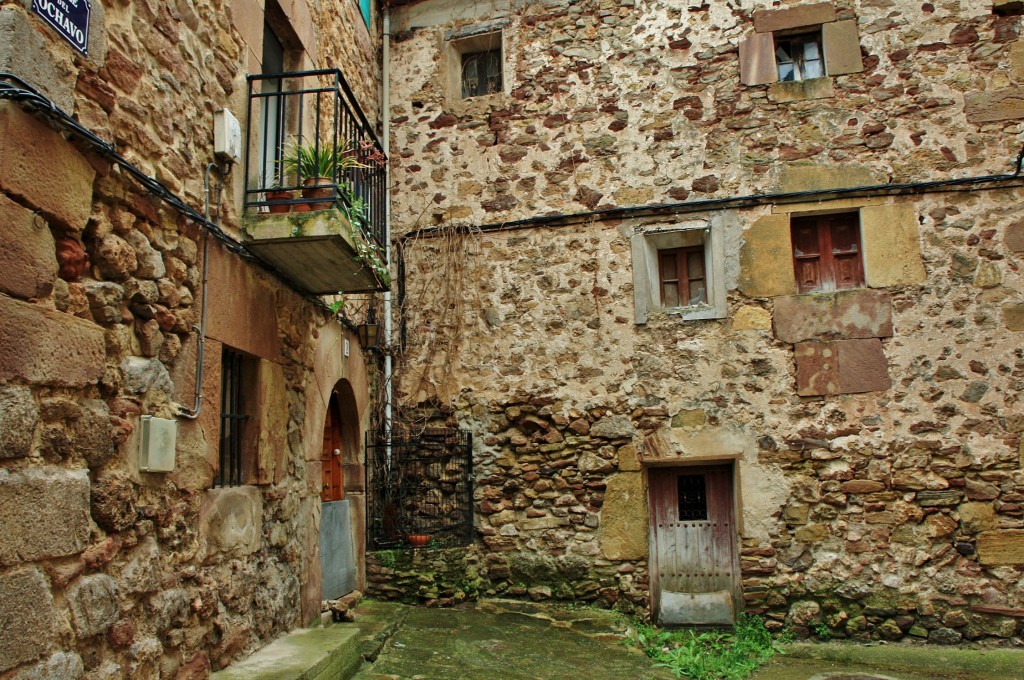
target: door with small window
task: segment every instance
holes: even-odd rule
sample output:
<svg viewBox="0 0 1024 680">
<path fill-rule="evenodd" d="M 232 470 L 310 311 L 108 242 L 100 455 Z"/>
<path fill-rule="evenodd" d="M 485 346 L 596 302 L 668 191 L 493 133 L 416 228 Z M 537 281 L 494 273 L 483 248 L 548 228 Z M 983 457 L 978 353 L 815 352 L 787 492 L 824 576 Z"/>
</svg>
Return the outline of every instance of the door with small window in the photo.
<svg viewBox="0 0 1024 680">
<path fill-rule="evenodd" d="M 662 625 L 732 624 L 742 602 L 735 516 L 732 465 L 656 468 L 649 469 L 649 494 L 651 517 L 651 590 L 655 620 Z"/>
</svg>

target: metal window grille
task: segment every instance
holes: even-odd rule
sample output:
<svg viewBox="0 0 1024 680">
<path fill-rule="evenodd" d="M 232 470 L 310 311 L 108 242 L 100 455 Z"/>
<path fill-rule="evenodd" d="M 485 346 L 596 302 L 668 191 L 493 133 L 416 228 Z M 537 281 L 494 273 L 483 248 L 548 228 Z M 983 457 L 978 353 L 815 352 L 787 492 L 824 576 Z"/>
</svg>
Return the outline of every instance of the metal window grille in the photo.
<svg viewBox="0 0 1024 680">
<path fill-rule="evenodd" d="M 500 92 L 502 88 L 502 59 L 500 47 L 489 51 L 463 54 L 462 59 L 461 84 L 462 88 L 462 97 L 466 98 Z"/>
<path fill-rule="evenodd" d="M 215 486 L 237 486 L 243 484 L 243 440 L 245 423 L 248 417 L 244 412 L 243 379 L 245 356 L 225 346 L 222 353 L 221 410 L 221 430 L 219 454 L 219 468 Z"/>
<path fill-rule="evenodd" d="M 692 521 L 707 520 L 708 516 L 707 507 L 707 497 L 705 475 L 701 474 L 679 475 L 677 479 L 678 489 L 679 521 Z"/>
<path fill-rule="evenodd" d="M 425 536 L 431 545 L 452 546 L 469 544 L 473 541 L 472 435 L 468 432 L 444 428 L 416 432 L 392 431 L 390 440 L 381 434 L 368 433 L 366 446 L 367 474 L 367 545 L 370 550 L 404 547 L 410 544 L 410 536 Z"/>
</svg>

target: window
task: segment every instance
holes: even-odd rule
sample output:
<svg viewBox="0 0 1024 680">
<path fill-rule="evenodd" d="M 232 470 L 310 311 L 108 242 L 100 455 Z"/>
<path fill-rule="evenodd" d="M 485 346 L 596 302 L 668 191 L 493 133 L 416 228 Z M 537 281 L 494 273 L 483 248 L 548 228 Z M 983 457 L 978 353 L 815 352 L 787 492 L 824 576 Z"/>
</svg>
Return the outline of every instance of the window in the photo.
<svg viewBox="0 0 1024 680">
<path fill-rule="evenodd" d="M 808 81 L 814 79 L 860 72 L 864 70 L 856 19 L 840 19 L 833 4 L 827 1 L 779 9 L 753 11 L 753 31 L 739 43 L 740 79 L 743 84 L 750 85 Z"/>
<path fill-rule="evenodd" d="M 372 0 L 358 0 L 360 11 L 366 26 L 369 29 L 371 25 Z"/>
<path fill-rule="evenodd" d="M 858 213 L 844 213 L 839 214 L 799 217 L 791 218 L 794 270 L 799 293 L 822 292 L 864 287 L 864 276 L 859 219 Z"/>
<path fill-rule="evenodd" d="M 272 186 L 281 179 L 278 176 L 279 165 L 283 155 L 284 109 L 282 105 L 284 99 L 273 94 L 282 91 L 282 78 L 269 78 L 261 81 L 262 94 L 271 95 L 261 99 L 263 106 L 261 110 L 260 165 L 262 177 L 262 186 Z M 284 73 L 285 51 L 281 41 L 269 23 L 264 23 L 262 70 L 263 74 L 277 74 Z"/>
<path fill-rule="evenodd" d="M 252 407 L 251 387 L 256 373 L 254 364 L 258 361 L 225 346 L 222 351 L 221 364 L 221 399 L 219 465 L 215 485 L 223 487 L 240 485 L 247 482 L 251 471 L 245 469 L 245 461 L 251 458 L 246 452 L 252 445 L 252 425 L 249 412 Z"/>
<path fill-rule="evenodd" d="M 704 247 L 700 246 L 680 248 L 659 251 L 659 265 L 660 291 L 662 305 L 667 308 L 690 306 L 707 302 L 706 281 L 704 261 Z"/>
<path fill-rule="evenodd" d="M 703 474 L 678 475 L 677 481 L 679 521 L 702 521 L 708 519 L 706 482 Z"/>
<path fill-rule="evenodd" d="M 727 310 L 724 252 L 719 221 L 724 218 L 717 217 L 712 220 L 697 220 L 665 227 L 638 230 L 631 238 L 633 270 L 635 321 L 639 324 L 646 323 L 651 313 L 662 313 L 679 317 L 685 321 L 726 318 Z"/>
<path fill-rule="evenodd" d="M 496 49 L 480 52 L 463 54 L 462 59 L 460 79 L 462 98 L 466 98 L 496 93 L 502 91 L 502 58 L 500 44 Z"/>
<path fill-rule="evenodd" d="M 458 28 L 445 33 L 449 99 L 454 101 L 471 100 L 475 98 L 505 93 L 504 55 L 503 36 L 504 19 Z"/>
<path fill-rule="evenodd" d="M 779 81 L 783 82 L 792 81 L 799 81 L 822 77 L 826 75 L 821 46 L 821 32 L 816 32 L 775 38 L 775 50 Z"/>
</svg>

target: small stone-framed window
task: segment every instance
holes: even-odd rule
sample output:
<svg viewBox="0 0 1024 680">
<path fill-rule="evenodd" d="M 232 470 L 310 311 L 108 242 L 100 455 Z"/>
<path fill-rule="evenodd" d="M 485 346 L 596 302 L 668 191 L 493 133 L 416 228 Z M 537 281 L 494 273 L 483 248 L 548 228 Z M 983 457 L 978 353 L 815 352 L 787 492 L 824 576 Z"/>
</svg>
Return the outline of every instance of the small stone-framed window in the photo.
<svg viewBox="0 0 1024 680">
<path fill-rule="evenodd" d="M 633 268 L 635 321 L 639 324 L 646 323 L 650 314 L 661 313 L 678 317 L 685 321 L 726 318 L 727 311 L 724 259 L 724 249 L 718 226 L 713 220 L 693 220 L 680 224 L 649 228 L 638 228 L 631 238 Z"/>
<path fill-rule="evenodd" d="M 448 87 L 451 99 L 463 100 L 505 93 L 506 87 L 504 59 L 505 51 L 504 47 L 503 20 L 459 28 L 445 34 L 448 69 Z"/>
<path fill-rule="evenodd" d="M 740 78 L 743 85 L 758 85 L 785 82 L 799 82 L 859 72 L 864 69 L 860 48 L 856 19 L 839 20 L 834 5 L 830 2 L 821 2 L 780 9 L 754 11 L 753 31 L 739 43 Z"/>
<path fill-rule="evenodd" d="M 791 219 L 794 270 L 799 293 L 825 292 L 864 287 L 864 272 L 859 217 L 857 212 L 842 213 L 795 217 Z"/>
</svg>

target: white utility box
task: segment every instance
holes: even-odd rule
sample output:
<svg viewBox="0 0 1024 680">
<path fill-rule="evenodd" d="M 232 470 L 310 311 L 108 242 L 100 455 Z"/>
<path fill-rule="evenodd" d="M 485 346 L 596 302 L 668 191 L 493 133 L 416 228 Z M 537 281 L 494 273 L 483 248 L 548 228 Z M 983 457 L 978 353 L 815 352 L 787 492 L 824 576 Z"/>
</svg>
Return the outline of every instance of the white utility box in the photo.
<svg viewBox="0 0 1024 680">
<path fill-rule="evenodd" d="M 240 124 L 233 114 L 227 109 L 220 109 L 214 113 L 214 152 L 219 159 L 234 163 L 240 163 L 242 159 L 242 137 Z"/>
<path fill-rule="evenodd" d="M 170 472 L 174 470 L 175 464 L 177 421 L 159 418 L 153 416 L 143 415 L 141 421 L 140 446 L 140 470 L 147 472 Z"/>
</svg>

